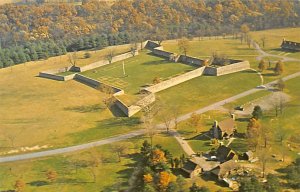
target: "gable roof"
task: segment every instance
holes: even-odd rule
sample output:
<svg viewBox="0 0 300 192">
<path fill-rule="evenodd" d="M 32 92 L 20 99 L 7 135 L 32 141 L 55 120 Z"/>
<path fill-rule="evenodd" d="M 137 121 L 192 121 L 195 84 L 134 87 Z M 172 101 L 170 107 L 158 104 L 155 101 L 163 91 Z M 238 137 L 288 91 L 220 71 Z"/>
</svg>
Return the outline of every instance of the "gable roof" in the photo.
<svg viewBox="0 0 300 192">
<path fill-rule="evenodd" d="M 227 135 L 231 135 L 233 133 L 234 129 L 234 120 L 231 118 L 229 118 L 224 120 L 220 122 L 219 122 L 218 126 L 222 132 L 226 133 Z"/>
<path fill-rule="evenodd" d="M 235 154 L 235 152 L 230 148 L 223 145 L 222 145 L 217 149 L 216 153 L 217 151 L 217 156 L 220 161 L 223 161 L 228 160 L 233 158 Z M 231 155 L 229 156 L 230 153 L 233 153 L 234 154 L 233 156 Z"/>
<path fill-rule="evenodd" d="M 189 159 L 184 165 L 182 168 L 183 170 L 189 173 L 192 173 L 197 167 L 200 168 L 197 163 Z"/>
<path fill-rule="evenodd" d="M 213 171 L 212 169 L 212 173 L 213 173 L 218 176 L 221 177 L 222 177 L 228 173 L 230 171 L 235 170 L 241 167 L 240 166 L 240 165 L 233 160 L 230 160 L 221 164 L 216 168 Z"/>
</svg>

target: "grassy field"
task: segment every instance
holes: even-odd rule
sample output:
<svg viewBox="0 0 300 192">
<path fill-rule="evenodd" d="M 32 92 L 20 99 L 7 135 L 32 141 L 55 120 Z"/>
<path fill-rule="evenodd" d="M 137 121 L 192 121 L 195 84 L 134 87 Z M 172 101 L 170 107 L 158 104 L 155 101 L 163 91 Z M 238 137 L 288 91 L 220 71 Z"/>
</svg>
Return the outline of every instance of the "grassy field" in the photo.
<svg viewBox="0 0 300 192">
<path fill-rule="evenodd" d="M 251 32 L 250 34 L 252 38 L 258 42 L 265 51 L 269 53 L 274 54 L 285 56 L 292 57 L 300 59 L 300 53 L 294 53 L 282 51 L 280 48 L 281 43 L 284 38 L 289 41 L 291 41 L 300 42 L 300 38 L 299 34 L 300 28 L 287 28 L 283 29 L 274 29 L 270 30 L 260 31 Z M 262 38 L 264 37 L 266 38 L 265 43 L 265 47 L 262 46 Z"/>
<path fill-rule="evenodd" d="M 126 93 L 130 94 L 134 94 L 138 93 L 139 89 L 147 84 L 152 84 L 155 77 L 158 77 L 164 80 L 173 76 L 195 69 L 195 67 L 188 65 L 180 63 L 173 63 L 168 61 L 163 58 L 158 57 L 154 56 L 148 51 L 142 51 L 139 55 L 125 60 L 124 63 L 126 74 L 124 78 L 122 61 L 118 62 L 102 67 L 81 73 L 84 75 L 118 87 L 124 89 Z"/>
<path fill-rule="evenodd" d="M 135 119 L 125 118 L 115 118 L 102 102 L 104 95 L 97 91 L 75 81 L 62 82 L 36 77 L 40 71 L 67 66 L 68 57 L 65 55 L 44 61 L 32 62 L 3 69 L 0 70 L 0 85 L 1 89 L 0 94 L 0 113 L 1 117 L 0 122 L 0 152 L 27 146 L 30 147 L 37 145 L 46 145 L 55 147 L 62 146 L 71 145 L 77 142 L 84 142 L 92 138 L 97 139 L 134 130 L 139 127 Z M 85 137 L 80 136 L 81 132 Z"/>
<path fill-rule="evenodd" d="M 246 71 L 223 76 L 216 77 L 212 76 L 202 76 L 168 89 L 158 93 L 158 97 L 165 103 L 173 107 L 170 107 L 170 111 L 175 108 L 180 113 L 186 113 L 207 106 L 212 103 L 219 101 L 255 87 L 255 86 L 259 85 L 260 80 L 259 76 L 251 71 Z M 244 82 L 242 83 L 236 83 L 238 82 Z"/>
<path fill-rule="evenodd" d="M 1 77 L 0 82 L 1 91 L 0 112 L 1 117 L 0 122 L 0 137 L 1 151 L 7 151 L 24 146 L 45 145 L 56 147 L 82 143 L 127 132 L 141 127 L 137 117 L 129 118 L 117 118 L 106 108 L 102 102 L 104 95 L 99 92 L 74 81 L 64 82 L 59 82 L 36 77 L 39 72 L 44 70 L 68 66 L 68 56 L 55 57 L 44 61 L 32 62 L 0 70 Z M 180 115 L 189 112 L 257 86 L 260 82 L 260 78 L 255 72 L 247 71 L 219 77 L 203 76 L 161 92 L 156 95 L 163 101 L 169 111 L 176 109 Z M 107 67 L 86 72 L 88 76 L 102 80 L 125 89 L 129 93 L 122 98 L 128 103 L 135 99 L 135 94 L 142 85 L 149 84 L 157 76 L 165 79 L 192 69 L 193 67 L 178 63 L 174 64 L 143 52 L 139 56 L 126 60 L 125 67 L 128 77 L 122 78 L 122 61 Z M 212 51 L 220 51 L 234 57 L 248 59 L 253 67 L 257 67 L 256 51 L 239 42 L 239 40 L 227 39 L 212 40 L 191 41 L 191 55 L 201 57 L 210 56 Z M 78 52 L 79 65 L 89 64 L 104 57 L 108 50 L 112 49 L 117 53 L 122 53 L 129 50 L 129 44 L 119 47 L 109 48 L 99 51 L 91 51 L 92 57 L 87 59 L 83 59 L 84 52 Z M 298 63 L 289 62 L 285 64 L 284 76 L 300 70 Z M 163 42 L 166 50 L 177 51 L 177 41 L 167 41 Z M 266 82 L 280 78 L 273 75 L 271 69 L 264 72 Z"/>
<path fill-rule="evenodd" d="M 138 152 L 144 140 L 149 139 L 146 137 L 140 137 L 138 138 L 133 138 L 125 142 L 120 143 L 128 146 L 128 149 L 125 155 L 121 159 L 119 163 L 117 154 L 112 152 L 113 145 L 107 145 L 80 152 L 39 159 L 31 161 L 2 164 L 0 166 L 0 191 L 13 189 L 14 182 L 21 177 L 26 183 L 25 192 L 43 191 L 47 192 L 58 191 L 64 192 L 71 191 L 110 191 L 123 189 L 128 187 L 128 181 L 138 160 L 136 152 Z M 174 157 L 178 157 L 184 153 L 179 146 L 178 142 L 172 137 L 162 134 L 154 136 L 153 143 L 162 145 L 166 149 L 170 151 Z M 45 173 L 49 169 L 58 171 L 58 179 L 53 183 L 49 183 L 46 178 Z M 94 161 L 95 162 L 95 158 L 100 159 L 96 168 L 91 165 Z M 93 173 L 96 177 L 96 181 L 94 181 Z"/>
<path fill-rule="evenodd" d="M 256 56 L 257 54 L 255 50 L 250 48 L 250 50 L 246 44 L 241 44 L 239 40 L 227 39 L 213 39 L 209 40 L 196 40 L 190 41 L 189 46 L 189 50 L 187 54 L 195 57 L 204 58 L 208 58 L 212 56 L 214 52 L 215 53 L 226 55 L 230 58 L 236 58 L 241 59 L 241 57 Z M 173 52 L 180 53 L 178 46 L 178 42 L 175 40 L 169 40 L 171 41 L 166 41 L 161 44 L 164 46 L 164 49 Z"/>
</svg>

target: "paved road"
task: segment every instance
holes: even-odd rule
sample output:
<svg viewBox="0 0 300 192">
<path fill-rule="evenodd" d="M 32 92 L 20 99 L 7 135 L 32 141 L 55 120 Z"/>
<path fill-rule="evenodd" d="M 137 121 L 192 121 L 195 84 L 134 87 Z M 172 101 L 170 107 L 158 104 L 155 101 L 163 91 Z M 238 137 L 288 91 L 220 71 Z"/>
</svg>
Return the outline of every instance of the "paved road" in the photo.
<svg viewBox="0 0 300 192">
<path fill-rule="evenodd" d="M 94 147 L 112 143 L 124 140 L 135 137 L 146 133 L 144 130 L 138 130 L 130 133 L 117 136 L 89 143 L 68 147 L 63 148 L 31 153 L 16 155 L 0 157 L 0 163 L 11 162 L 32 159 L 36 158 L 49 156 L 61 154 L 87 149 Z M 229 103 L 246 96 L 265 89 L 260 89 L 254 88 L 249 90 L 231 97 L 202 108 L 193 112 L 180 116 L 177 120 L 178 122 L 183 121 L 190 118 L 192 113 L 201 114 L 211 110 L 217 109 L 227 103 Z M 180 144 L 185 152 L 190 155 L 195 153 L 192 149 L 180 136 L 175 130 L 172 130 L 174 135 L 176 139 Z M 266 53 L 253 41 L 255 47 L 261 55 L 270 56 L 276 56 L 278 55 L 273 55 Z M 284 77 L 283 80 L 284 81 L 300 76 L 300 72 Z M 156 126 L 158 130 L 162 131 L 164 128 L 164 124 L 160 124 Z M 274 81 L 264 85 L 269 86 L 277 82 L 278 81 Z M 280 58 L 292 59 L 287 57 L 279 56 Z M 296 59 L 291 60 L 300 61 Z"/>
<path fill-rule="evenodd" d="M 56 155 L 66 153 L 77 151 L 103 145 L 112 143 L 124 140 L 135 137 L 146 133 L 144 130 L 139 130 L 125 134 L 89 143 L 63 148 L 38 152 L 9 156 L 0 157 L 0 163 L 11 162 L 36 158 L 41 157 Z M 254 88 L 234 96 L 215 103 L 211 105 L 202 108 L 193 112 L 181 116 L 176 120 L 179 122 L 189 119 L 192 113 L 200 114 L 212 110 L 216 109 L 223 105 L 259 91 L 266 90 L 264 89 L 260 89 Z M 175 137 L 181 145 L 184 151 L 188 154 L 194 154 L 194 153 L 188 144 L 183 143 L 177 139 L 181 136 L 177 133 L 172 133 L 177 137 Z M 300 76 L 300 72 L 296 73 L 283 78 L 284 81 Z M 158 130 L 162 131 L 164 128 L 164 124 L 157 125 Z M 274 81 L 265 85 L 267 86 L 277 82 L 278 81 Z"/>
</svg>

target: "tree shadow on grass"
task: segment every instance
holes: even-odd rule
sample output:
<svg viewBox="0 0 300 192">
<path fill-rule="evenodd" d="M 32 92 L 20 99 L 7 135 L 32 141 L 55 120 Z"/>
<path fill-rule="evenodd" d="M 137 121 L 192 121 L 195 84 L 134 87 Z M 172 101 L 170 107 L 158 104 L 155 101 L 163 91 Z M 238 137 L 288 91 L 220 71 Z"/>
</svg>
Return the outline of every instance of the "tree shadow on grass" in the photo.
<svg viewBox="0 0 300 192">
<path fill-rule="evenodd" d="M 240 138 L 246 138 L 246 134 L 245 133 L 241 133 L 237 132 L 234 134 L 235 137 Z"/>
<path fill-rule="evenodd" d="M 228 187 L 225 182 L 221 181 L 220 181 L 216 178 L 218 177 L 211 174 L 212 173 L 208 173 L 206 174 L 202 174 L 200 177 L 205 181 L 212 181 L 217 185 L 223 187 Z"/>
<path fill-rule="evenodd" d="M 173 167 L 172 172 L 175 176 L 179 176 L 180 175 L 184 177 L 185 178 L 189 178 L 189 174 L 182 170 L 183 169 L 178 168 L 174 168 Z"/>
<path fill-rule="evenodd" d="M 201 133 L 195 136 L 188 139 L 185 140 L 196 140 L 209 141 L 210 140 L 209 136 L 209 132 L 201 132 Z"/>
<path fill-rule="evenodd" d="M 278 48 L 269 49 L 272 51 L 278 51 L 288 53 L 295 53 L 298 51 L 289 50 Z"/>
<path fill-rule="evenodd" d="M 277 74 L 273 73 L 266 73 L 262 75 L 268 77 L 272 77 L 279 76 Z"/>
<path fill-rule="evenodd" d="M 240 71 L 239 73 L 251 74 L 258 73 L 256 71 L 250 70 L 243 70 L 245 71 Z"/>
<path fill-rule="evenodd" d="M 129 163 L 123 166 L 127 167 L 126 169 L 118 171 L 117 173 L 118 175 L 118 181 L 116 186 L 116 184 L 111 186 L 107 186 L 102 190 L 105 191 L 123 191 L 120 189 L 124 188 L 128 188 L 129 184 L 129 182 L 128 184 L 129 179 L 134 171 L 135 168 L 138 167 L 138 162 L 142 161 L 141 160 L 140 157 L 138 153 L 133 153 L 135 154 L 131 154 L 127 155 L 127 158 L 131 159 L 133 162 L 134 163 Z"/>
<path fill-rule="evenodd" d="M 126 117 L 124 118 L 120 117 L 118 118 L 114 118 L 106 119 L 101 121 L 97 121 L 98 125 L 104 128 L 111 128 L 113 127 L 114 129 L 118 127 L 127 126 L 135 126 L 140 124 L 141 123 L 139 118 L 137 117 L 129 117 L 131 118 Z"/>
<path fill-rule="evenodd" d="M 28 184 L 32 186 L 38 187 L 42 186 L 49 185 L 49 182 L 40 180 L 36 181 L 33 181 L 29 183 Z"/>
<path fill-rule="evenodd" d="M 241 122 L 249 122 L 249 118 L 245 117 L 243 118 L 237 118 L 236 121 Z"/>
<path fill-rule="evenodd" d="M 74 142 L 79 142 L 97 140 L 97 139 L 111 136 L 114 134 L 118 134 L 125 133 L 119 130 L 129 131 L 130 128 L 134 128 L 140 124 L 140 119 L 137 117 L 126 118 L 122 118 L 112 117 L 114 118 L 107 119 L 100 121 L 96 121 L 96 127 L 92 128 L 75 133 L 71 133 L 70 135 L 74 140 Z"/>
<path fill-rule="evenodd" d="M 79 184 L 90 183 L 94 183 L 90 181 L 81 181 L 77 179 L 71 178 L 60 178 L 58 179 L 57 179 L 56 183 L 65 184 Z"/>
<path fill-rule="evenodd" d="M 65 110 L 78 112 L 80 113 L 84 113 L 99 112 L 104 110 L 105 108 L 106 107 L 99 104 L 94 104 L 94 105 L 78 106 L 74 107 L 70 107 L 64 108 Z"/>
</svg>

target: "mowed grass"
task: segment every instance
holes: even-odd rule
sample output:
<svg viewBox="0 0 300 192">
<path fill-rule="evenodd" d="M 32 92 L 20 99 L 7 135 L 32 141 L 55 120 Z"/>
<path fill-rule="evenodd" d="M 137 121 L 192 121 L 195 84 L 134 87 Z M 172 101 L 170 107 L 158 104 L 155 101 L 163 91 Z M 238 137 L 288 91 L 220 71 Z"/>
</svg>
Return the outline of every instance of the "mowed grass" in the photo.
<svg viewBox="0 0 300 192">
<path fill-rule="evenodd" d="M 260 84 L 260 80 L 259 76 L 251 71 L 244 71 L 236 73 L 217 77 L 213 76 L 203 76 L 195 78 L 189 81 L 176 86 L 165 90 L 157 94 L 161 101 L 162 101 L 169 106 L 169 110 L 171 111 L 175 109 L 181 114 L 193 111 L 230 97 L 255 87 Z"/>
<path fill-rule="evenodd" d="M 128 182 L 131 175 L 139 160 L 137 153 L 140 149 L 144 140 L 150 140 L 145 136 L 134 138 L 119 143 L 119 144 L 126 145 L 128 149 L 121 158 L 121 162 L 118 161 L 117 153 L 112 152 L 113 146 L 117 144 L 111 144 L 79 152 L 63 155 L 61 155 L 28 161 L 2 164 L 0 164 L 0 190 L 12 190 L 16 180 L 22 178 L 26 183 L 25 192 L 43 191 L 47 192 L 58 191 L 66 192 L 73 191 L 117 191 L 128 188 Z M 179 157 L 184 153 L 175 139 L 166 134 L 159 134 L 154 136 L 153 141 L 154 145 L 159 144 L 165 149 L 169 150 L 174 157 Z M 58 174 L 57 180 L 52 183 L 47 180 L 46 173 L 49 170 L 56 170 Z M 95 158 L 101 159 L 96 168 L 91 165 L 95 162 Z M 93 173 L 96 177 L 95 183 L 94 181 Z"/>
<path fill-rule="evenodd" d="M 254 56 L 258 55 L 256 51 L 252 48 L 249 48 L 245 43 L 243 44 L 242 45 L 238 39 L 223 39 L 219 38 L 221 39 L 214 39 L 208 40 L 210 39 L 200 40 L 193 40 L 189 42 L 189 48 L 187 54 L 191 56 L 202 58 L 209 58 L 215 53 L 228 56 L 229 58 L 233 58 L 242 59 L 246 58 L 249 56 Z M 164 46 L 164 49 L 173 52 L 180 53 L 178 46 L 178 41 L 176 40 L 168 40 L 170 41 L 165 41 L 161 44 Z"/>
<path fill-rule="evenodd" d="M 161 78 L 163 80 L 182 73 L 195 69 L 195 67 L 193 66 L 180 63 L 174 63 L 169 61 L 164 58 L 158 57 L 153 55 L 148 51 L 142 51 L 139 55 L 125 60 L 124 63 L 125 68 L 126 76 L 124 76 L 123 69 L 123 61 L 118 62 L 95 69 L 81 73 L 84 75 L 92 78 L 118 87 L 124 89 L 127 94 L 134 94 L 138 93 L 140 88 L 148 84 L 152 84 L 155 77 Z"/>
<path fill-rule="evenodd" d="M 120 45 L 107 47 L 103 49 L 99 50 L 89 51 L 82 51 L 76 52 L 76 58 L 77 58 L 76 62 L 76 66 L 83 66 L 96 62 L 100 60 L 107 60 L 106 57 L 108 54 L 112 52 L 114 56 L 115 55 L 119 55 L 130 51 L 131 45 L 129 44 L 123 44 L 125 45 Z M 85 58 L 85 54 L 87 53 L 90 53 L 90 57 L 89 58 Z M 68 53 L 71 54 L 73 53 Z M 70 63 L 69 65 L 71 65 Z"/>
<path fill-rule="evenodd" d="M 0 137 L 1 151 L 8 151 L 12 149 L 26 146 L 45 145 L 56 147 L 77 144 L 112 136 L 141 128 L 137 117 L 131 118 L 116 118 L 103 104 L 104 95 L 97 91 L 75 81 L 61 82 L 36 77 L 40 71 L 56 68 L 69 66 L 68 56 L 55 57 L 44 61 L 32 62 L 0 70 L 1 77 L 0 82 L 1 91 L 0 112 L 1 117 L 0 122 Z M 254 87 L 260 84 L 260 78 L 255 72 L 246 71 L 219 77 L 213 77 L 205 76 L 197 78 L 161 92 L 157 94 L 166 105 L 169 112 L 178 107 L 178 114 L 184 114 L 229 97 Z M 122 88 L 129 94 L 122 97 L 128 104 L 136 99 L 135 95 L 141 86 L 152 83 L 154 77 L 161 77 L 163 80 L 195 68 L 194 67 L 178 63 L 171 63 L 161 58 L 156 57 L 143 50 L 140 55 L 125 61 L 125 70 L 129 77 L 123 77 L 122 62 L 117 63 L 98 69 L 87 72 L 90 76 Z M 246 59 L 250 61 L 252 67 L 257 67 L 256 56 L 251 56 L 257 52 L 244 44 L 240 44 L 240 40 L 226 39 L 195 41 L 191 42 L 193 56 L 210 56 L 211 51 L 219 49 L 231 55 L 241 54 L 233 57 Z M 299 64 L 295 62 L 286 62 L 283 76 L 299 71 Z M 128 45 L 124 45 L 119 49 L 115 47 L 99 51 L 95 55 L 99 54 L 101 58 L 111 49 L 121 52 L 126 51 Z M 265 81 L 277 80 L 281 76 L 274 76 L 271 69 L 264 72 Z M 165 41 L 164 45 L 166 50 L 172 50 L 177 49 L 177 41 Z M 82 59 L 87 64 L 95 61 Z"/>
<path fill-rule="evenodd" d="M 119 122 L 121 118 L 115 118 L 113 114 L 107 109 L 103 103 L 104 96 L 102 93 L 75 81 L 61 82 L 37 77 L 40 71 L 68 66 L 67 64 L 68 56 L 59 56 L 61 57 L 51 58 L 45 61 L 31 62 L 0 70 L 0 99 L 0 134 L 0 140 L 1 152 L 12 150 L 27 146 L 30 147 L 37 145 L 48 145 L 48 147 L 56 147 L 60 146 L 73 145 L 75 141 L 80 141 L 75 133 L 85 133 L 85 137 L 81 137 L 80 142 L 87 142 L 91 138 L 97 139 L 123 133 L 139 128 L 138 124 L 122 125 L 121 129 L 112 126 Z M 94 130 L 91 134 L 90 130 Z M 97 133 L 96 137 L 94 132 Z"/>
<path fill-rule="evenodd" d="M 280 46 L 284 38 L 289 41 L 300 42 L 300 35 L 299 37 L 300 32 L 300 28 L 285 28 L 281 29 L 276 29 L 260 31 L 251 32 L 250 34 L 253 39 L 261 45 L 262 49 L 269 53 L 278 55 L 292 57 L 300 59 L 300 53 L 298 52 L 294 53 L 281 50 Z M 266 37 L 265 43 L 265 47 L 262 46 L 262 37 Z"/>
</svg>

